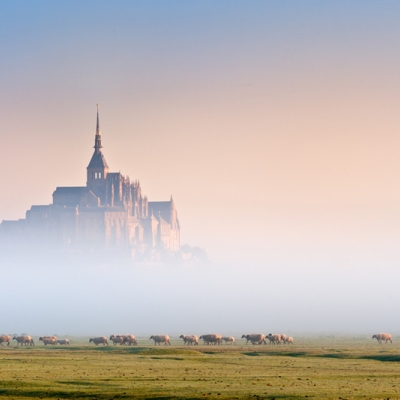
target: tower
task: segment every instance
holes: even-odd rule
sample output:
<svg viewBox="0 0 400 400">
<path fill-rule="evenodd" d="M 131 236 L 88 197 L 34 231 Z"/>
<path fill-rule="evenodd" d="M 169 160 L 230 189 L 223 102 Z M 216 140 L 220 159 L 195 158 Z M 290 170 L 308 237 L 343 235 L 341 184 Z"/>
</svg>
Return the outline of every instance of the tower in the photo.
<svg viewBox="0 0 400 400">
<path fill-rule="evenodd" d="M 97 121 L 96 128 L 94 152 L 89 164 L 87 168 L 87 188 L 92 191 L 95 195 L 99 197 L 103 204 L 105 200 L 106 184 L 106 179 L 109 169 L 109 168 L 101 150 L 102 149 L 100 128 L 99 121 L 99 106 L 97 103 Z"/>
</svg>

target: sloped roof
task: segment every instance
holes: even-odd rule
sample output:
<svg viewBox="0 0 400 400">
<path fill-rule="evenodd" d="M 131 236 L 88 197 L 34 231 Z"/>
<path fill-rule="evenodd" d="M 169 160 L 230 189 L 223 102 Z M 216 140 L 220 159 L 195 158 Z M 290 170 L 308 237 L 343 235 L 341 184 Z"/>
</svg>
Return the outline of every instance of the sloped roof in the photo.
<svg viewBox="0 0 400 400">
<path fill-rule="evenodd" d="M 93 155 L 87 168 L 109 168 L 105 159 L 101 151 L 95 151 Z"/>
<path fill-rule="evenodd" d="M 169 201 L 163 201 L 161 202 L 149 202 L 148 205 L 149 214 L 153 213 L 154 217 L 158 218 L 160 215 L 166 222 L 171 223 L 171 202 Z"/>
<path fill-rule="evenodd" d="M 81 195 L 88 189 L 85 187 L 57 187 L 55 191 L 53 192 L 53 196 L 56 195 Z"/>
<path fill-rule="evenodd" d="M 79 205 L 82 196 L 86 193 L 87 189 L 86 187 L 57 187 L 53 194 L 53 205 L 71 206 L 75 206 Z"/>
</svg>

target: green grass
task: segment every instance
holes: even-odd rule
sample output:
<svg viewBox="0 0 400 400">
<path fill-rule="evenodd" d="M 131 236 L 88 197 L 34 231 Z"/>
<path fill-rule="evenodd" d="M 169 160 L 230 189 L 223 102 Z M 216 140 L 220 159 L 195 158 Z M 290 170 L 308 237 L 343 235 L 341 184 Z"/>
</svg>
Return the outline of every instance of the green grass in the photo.
<svg viewBox="0 0 400 400">
<path fill-rule="evenodd" d="M 38 345 L 34 347 L 0 347 L 0 398 L 15 399 L 127 399 L 131 398 L 150 399 L 277 399 L 395 399 L 400 398 L 400 343 L 380 345 L 368 338 L 346 338 L 301 338 L 296 340 L 296 345 L 276 346 L 246 346 L 242 343 L 234 346 L 203 346 L 189 347 L 177 346 L 180 342 L 174 341 L 172 346 L 161 346 L 141 345 L 133 347 L 110 346 L 106 347 L 89 345 L 86 341 L 76 342 L 80 346 L 60 347 Z"/>
</svg>

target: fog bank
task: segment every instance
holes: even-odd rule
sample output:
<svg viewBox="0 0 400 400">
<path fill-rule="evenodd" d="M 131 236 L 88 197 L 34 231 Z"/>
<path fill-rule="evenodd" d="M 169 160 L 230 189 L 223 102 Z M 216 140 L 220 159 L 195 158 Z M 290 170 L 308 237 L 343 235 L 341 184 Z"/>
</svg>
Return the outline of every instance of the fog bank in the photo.
<svg viewBox="0 0 400 400">
<path fill-rule="evenodd" d="M 3 305 L 1 331 L 9 333 L 49 334 L 102 335 L 118 332 L 130 332 L 140 336 L 158 333 L 170 334 L 219 332 L 223 334 L 236 334 L 253 332 L 324 333 L 368 333 L 380 331 L 400 332 L 394 312 L 400 306 L 397 284 L 400 272 L 393 267 L 380 267 L 378 274 L 373 266 L 364 266 L 362 270 L 344 268 L 332 266 L 321 269 L 304 265 L 300 268 L 265 265 L 215 265 L 187 267 L 177 266 L 135 266 L 127 264 L 106 265 L 74 264 L 65 260 L 57 264 L 44 261 L 24 263 L 3 259 L 1 265 L 3 283 L 0 298 Z"/>
</svg>

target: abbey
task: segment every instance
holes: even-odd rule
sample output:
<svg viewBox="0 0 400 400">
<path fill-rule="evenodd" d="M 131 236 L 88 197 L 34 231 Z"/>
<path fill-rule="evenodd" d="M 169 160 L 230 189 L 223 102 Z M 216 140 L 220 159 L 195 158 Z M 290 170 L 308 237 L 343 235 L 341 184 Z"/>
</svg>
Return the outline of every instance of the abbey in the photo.
<svg viewBox="0 0 400 400">
<path fill-rule="evenodd" d="M 2 242 L 15 248 L 30 246 L 39 247 L 51 251 L 68 251 L 72 252 L 89 251 L 121 252 L 136 260 L 155 260 L 165 256 L 176 256 L 180 251 L 180 227 L 176 208 L 171 195 L 170 201 L 150 202 L 142 193 L 139 181 L 133 181 L 119 172 L 109 172 L 109 168 L 102 151 L 102 141 L 99 122 L 99 113 L 97 109 L 97 122 L 95 138 L 94 152 L 87 168 L 87 179 L 86 186 L 70 187 L 57 187 L 53 194 L 53 202 L 49 205 L 34 205 L 26 213 L 26 218 L 16 221 L 2 221 L 0 228 Z"/>
</svg>

